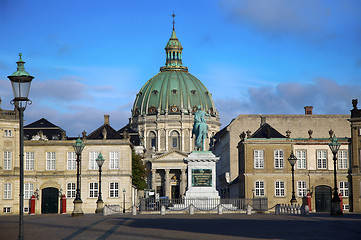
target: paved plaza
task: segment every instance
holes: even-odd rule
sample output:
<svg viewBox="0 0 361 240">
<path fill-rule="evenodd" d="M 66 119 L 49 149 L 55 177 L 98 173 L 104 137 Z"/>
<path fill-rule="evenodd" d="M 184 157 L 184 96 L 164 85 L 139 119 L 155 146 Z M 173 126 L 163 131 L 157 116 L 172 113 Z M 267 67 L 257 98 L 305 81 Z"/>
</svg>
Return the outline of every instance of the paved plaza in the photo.
<svg viewBox="0 0 361 240">
<path fill-rule="evenodd" d="M 96 239 L 101 240 L 110 239 L 188 239 L 204 239 L 208 240 L 217 239 L 308 239 L 361 239 L 361 214 L 346 214 L 341 217 L 332 217 L 327 214 L 313 214 L 309 216 L 289 215 L 257 214 L 248 215 L 242 214 L 212 215 L 208 214 L 190 215 L 139 215 L 135 216 L 127 215 L 120 215 L 104 216 L 92 214 L 81 217 L 71 217 L 71 215 L 47 215 L 25 216 L 24 221 L 25 227 L 24 234 L 26 240 L 59 239 L 67 240 Z M 18 216 L 0 216 L 0 240 L 17 239 L 18 231 Z"/>
</svg>

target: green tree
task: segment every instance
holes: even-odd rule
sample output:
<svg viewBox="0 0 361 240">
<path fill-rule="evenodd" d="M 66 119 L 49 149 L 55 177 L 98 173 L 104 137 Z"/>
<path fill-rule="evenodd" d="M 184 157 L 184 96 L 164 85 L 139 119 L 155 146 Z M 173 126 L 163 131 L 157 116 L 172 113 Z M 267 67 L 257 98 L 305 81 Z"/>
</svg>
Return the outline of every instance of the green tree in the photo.
<svg viewBox="0 0 361 240">
<path fill-rule="evenodd" d="M 132 156 L 132 182 L 138 189 L 139 190 L 144 190 L 147 186 L 146 180 L 147 170 L 145 166 L 142 161 L 141 156 L 137 155 L 133 149 Z"/>
</svg>

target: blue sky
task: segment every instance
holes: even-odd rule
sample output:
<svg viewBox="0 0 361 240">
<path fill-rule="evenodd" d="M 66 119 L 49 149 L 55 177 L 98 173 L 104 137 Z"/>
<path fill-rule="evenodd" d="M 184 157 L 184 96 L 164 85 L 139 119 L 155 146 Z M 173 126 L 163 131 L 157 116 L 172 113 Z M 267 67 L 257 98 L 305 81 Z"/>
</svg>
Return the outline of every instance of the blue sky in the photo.
<svg viewBox="0 0 361 240">
<path fill-rule="evenodd" d="M 78 136 L 84 129 L 89 133 L 103 124 L 103 114 L 111 114 L 110 123 L 117 131 L 127 123 L 136 94 L 145 82 L 158 73 L 159 69 L 165 62 L 165 46 L 171 34 L 172 22 L 171 13 L 176 12 L 176 33 L 183 47 L 183 64 L 189 68 L 189 72 L 201 80 L 212 94 L 224 126 L 240 114 L 303 114 L 305 105 L 313 105 L 315 114 L 348 114 L 352 107 L 351 99 L 361 97 L 361 1 L 305 0 L 294 1 L 282 0 L 258 0 L 138 1 L 94 0 L 80 1 L 0 0 L 0 94 L 3 109 L 11 109 L 9 102 L 13 97 L 10 82 L 7 77 L 15 71 L 19 51 L 23 54 L 26 69 L 34 78 L 29 96 L 34 103 L 25 112 L 26 125 L 43 117 L 65 129 L 69 136 Z"/>
</svg>

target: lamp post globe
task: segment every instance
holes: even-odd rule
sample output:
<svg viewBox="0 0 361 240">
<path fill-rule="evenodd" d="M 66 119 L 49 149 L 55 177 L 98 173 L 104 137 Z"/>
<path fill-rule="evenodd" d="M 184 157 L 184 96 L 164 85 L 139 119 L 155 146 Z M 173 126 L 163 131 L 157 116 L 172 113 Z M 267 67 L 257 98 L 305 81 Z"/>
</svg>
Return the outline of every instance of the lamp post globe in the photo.
<svg viewBox="0 0 361 240">
<path fill-rule="evenodd" d="M 73 145 L 74 150 L 77 156 L 76 163 L 77 161 L 77 181 L 76 196 L 73 202 L 74 204 L 74 208 L 72 214 L 72 216 L 81 216 L 84 214 L 82 210 L 82 205 L 83 201 L 81 199 L 81 188 L 80 184 L 81 178 L 81 155 L 85 145 L 79 137 Z"/>
<path fill-rule="evenodd" d="M 343 213 L 341 209 L 340 204 L 341 201 L 338 194 L 337 181 L 337 173 L 336 168 L 337 156 L 336 156 L 339 149 L 341 145 L 335 135 L 334 134 L 331 140 L 328 144 L 333 154 L 334 172 L 334 195 L 331 201 L 331 210 L 330 215 L 342 215 Z"/>
<path fill-rule="evenodd" d="M 97 208 L 95 212 L 98 213 L 102 213 L 103 211 L 103 203 L 104 203 L 102 199 L 101 184 L 101 178 L 102 166 L 105 160 L 102 155 L 101 153 L 100 153 L 97 158 L 96 161 L 98 165 L 99 169 L 99 190 L 97 202 Z"/>
<path fill-rule="evenodd" d="M 11 82 L 14 98 L 11 102 L 19 112 L 20 142 L 20 152 L 19 156 L 20 168 L 19 179 L 20 177 L 19 212 L 19 234 L 18 239 L 24 239 L 23 215 L 24 207 L 24 136 L 23 126 L 24 118 L 24 112 L 26 108 L 27 104 L 31 104 L 31 102 L 28 98 L 31 82 L 35 78 L 25 71 L 24 62 L 21 58 L 22 54 L 19 54 L 20 58 L 17 64 L 17 70 L 12 75 L 8 76 Z"/>
<path fill-rule="evenodd" d="M 294 165 L 296 164 L 297 160 L 296 156 L 294 154 L 292 149 L 289 159 L 288 157 L 288 160 L 291 166 L 292 170 L 292 197 L 290 201 L 292 205 L 296 204 L 297 202 L 297 200 L 295 196 L 294 181 Z"/>
</svg>

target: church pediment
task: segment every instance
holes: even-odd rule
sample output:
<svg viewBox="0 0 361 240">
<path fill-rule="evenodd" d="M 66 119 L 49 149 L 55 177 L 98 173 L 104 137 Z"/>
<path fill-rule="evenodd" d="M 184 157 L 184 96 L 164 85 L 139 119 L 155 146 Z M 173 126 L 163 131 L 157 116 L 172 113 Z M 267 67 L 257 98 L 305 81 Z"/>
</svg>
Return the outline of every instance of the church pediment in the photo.
<svg viewBox="0 0 361 240">
<path fill-rule="evenodd" d="M 160 162 L 161 161 L 182 161 L 183 163 L 183 159 L 188 156 L 187 154 L 174 150 L 161 155 L 151 159 L 152 163 L 154 161 Z"/>
</svg>

